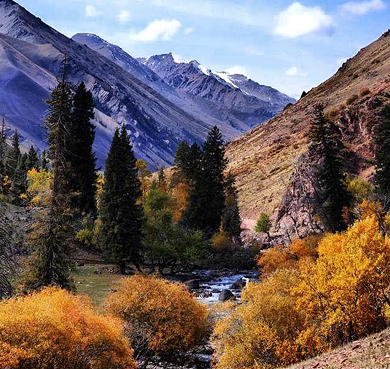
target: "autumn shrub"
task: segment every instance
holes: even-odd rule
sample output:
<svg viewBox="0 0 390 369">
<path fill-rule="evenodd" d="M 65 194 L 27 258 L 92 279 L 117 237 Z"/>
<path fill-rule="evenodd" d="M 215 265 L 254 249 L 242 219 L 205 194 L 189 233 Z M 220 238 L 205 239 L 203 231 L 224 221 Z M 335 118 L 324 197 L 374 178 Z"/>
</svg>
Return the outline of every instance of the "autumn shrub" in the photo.
<svg viewBox="0 0 390 369">
<path fill-rule="evenodd" d="M 122 337 L 123 324 L 116 318 L 96 315 L 90 303 L 65 291 L 55 288 L 48 288 L 36 294 L 15 298 L 0 302 L 0 368 L 46 369 L 57 368 L 75 369 L 80 368 L 102 369 L 113 368 L 136 368 L 136 364 L 133 358 L 133 352 L 126 339 Z"/>
<path fill-rule="evenodd" d="M 352 95 L 347 99 L 345 103 L 347 104 L 345 105 L 350 105 L 356 101 L 357 101 L 359 97 L 357 97 L 359 96 L 355 94 L 353 95 Z"/>
<path fill-rule="evenodd" d="M 366 180 L 362 178 L 357 176 L 355 177 L 348 176 L 347 179 L 347 187 L 348 191 L 352 194 L 355 199 L 355 200 L 360 201 L 367 197 L 374 192 L 374 187 L 371 183 Z"/>
<path fill-rule="evenodd" d="M 141 355 L 146 345 L 149 352 L 160 354 L 165 354 L 179 350 L 186 350 L 192 348 L 203 338 L 206 331 L 207 319 L 207 308 L 196 301 L 184 285 L 177 283 L 172 283 L 162 279 L 139 276 L 133 276 L 124 280 L 118 290 L 109 297 L 107 303 L 107 309 L 109 313 L 121 318 L 127 323 L 127 331 L 136 355 Z"/>
<path fill-rule="evenodd" d="M 52 180 L 52 175 L 48 172 L 42 169 L 38 171 L 35 168 L 28 171 L 27 176 L 28 186 L 27 190 L 28 194 L 31 199 L 30 201 L 31 205 L 36 206 L 43 206 L 48 205 L 50 198 L 51 190 L 50 188 Z"/>
<path fill-rule="evenodd" d="M 326 119 L 331 121 L 334 122 L 340 114 L 340 109 L 338 108 L 333 108 L 329 110 L 324 114 L 324 115 Z"/>
<path fill-rule="evenodd" d="M 301 264 L 301 283 L 294 291 L 294 295 L 297 299 L 297 308 L 305 311 L 306 331 L 300 335 L 298 342 L 303 346 L 309 348 L 317 347 L 317 351 L 324 350 L 367 335 L 382 329 L 386 326 L 386 311 L 389 307 L 390 269 L 390 239 L 383 236 L 379 229 L 377 218 L 372 215 L 355 223 L 346 233 L 327 235 L 320 243 L 318 251 L 320 256 L 315 263 L 306 261 Z"/>
<path fill-rule="evenodd" d="M 295 302 L 291 295 L 291 291 L 299 282 L 299 276 L 298 271 L 291 269 L 284 269 L 276 272 L 259 284 L 250 283 L 245 289 L 242 296 L 242 304 L 238 305 L 229 314 L 225 314 L 223 319 L 216 324 L 212 338 L 212 343 L 215 350 L 216 364 L 215 369 L 250 369 L 273 368 L 294 363 L 303 358 L 302 351 L 295 340 L 302 330 L 304 325 L 304 310 L 295 309 Z"/>
<path fill-rule="evenodd" d="M 229 252 L 233 250 L 235 246 L 231 239 L 230 238 L 227 233 L 223 232 L 214 235 L 211 239 L 211 246 L 212 250 L 218 253 L 220 253 Z"/>
<path fill-rule="evenodd" d="M 318 255 L 317 248 L 322 236 L 320 235 L 311 235 L 303 239 L 295 239 L 288 247 L 279 245 L 264 251 L 257 259 L 258 264 L 261 268 L 262 272 L 266 274 L 270 274 L 279 269 L 293 268 L 298 269 L 300 260 L 307 257 L 312 260 L 316 259 Z"/>
</svg>

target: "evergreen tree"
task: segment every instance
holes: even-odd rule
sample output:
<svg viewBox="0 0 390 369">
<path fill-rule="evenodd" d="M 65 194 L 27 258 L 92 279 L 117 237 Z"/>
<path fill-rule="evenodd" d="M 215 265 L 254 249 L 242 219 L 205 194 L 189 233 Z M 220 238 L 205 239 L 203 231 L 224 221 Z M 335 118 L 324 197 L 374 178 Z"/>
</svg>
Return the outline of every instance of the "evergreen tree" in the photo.
<svg viewBox="0 0 390 369">
<path fill-rule="evenodd" d="M 310 129 L 310 135 L 311 143 L 309 149 L 309 153 L 311 158 L 319 164 L 315 175 L 314 184 L 318 202 L 318 211 L 326 227 L 333 232 L 345 230 L 347 226 L 343 218 L 343 210 L 350 205 L 351 197 L 346 188 L 345 176 L 343 172 L 342 157 L 344 147 L 338 136 L 337 127 L 331 122 L 324 117 L 322 105 L 316 105 L 314 110 L 315 118 L 312 123 Z"/>
<path fill-rule="evenodd" d="M 26 194 L 27 190 L 27 164 L 28 158 L 27 154 L 24 154 L 19 156 L 18 163 L 16 169 L 14 173 L 14 177 L 12 183 L 11 191 L 15 198 L 15 203 L 19 203 L 21 202 L 21 198 L 19 197 L 23 194 Z"/>
<path fill-rule="evenodd" d="M 235 187 L 234 178 L 230 173 L 226 179 L 226 190 L 225 207 L 222 218 L 222 228 L 224 232 L 228 234 L 231 239 L 238 243 L 242 242 L 241 241 L 241 231 L 242 233 L 240 213 L 239 209 L 237 195 L 237 191 Z"/>
<path fill-rule="evenodd" d="M 27 159 L 26 164 L 27 171 L 28 171 L 34 168 L 38 170 L 39 168 L 39 160 L 38 155 L 33 146 L 31 145 L 30 149 L 29 150 Z"/>
<path fill-rule="evenodd" d="M 29 242 L 36 252 L 32 263 L 30 273 L 26 282 L 26 287 L 32 289 L 38 289 L 44 286 L 55 285 L 65 288 L 71 288 L 70 276 L 70 264 L 69 260 L 70 248 L 73 238 L 71 223 L 71 187 L 72 173 L 70 165 L 66 159 L 69 155 L 68 138 L 71 115 L 72 101 L 72 94 L 71 89 L 66 79 L 66 58 L 63 67 L 63 75 L 57 86 L 52 92 L 51 97 L 47 102 L 49 106 L 49 114 L 46 123 L 49 153 L 52 164 L 52 178 L 51 197 L 48 210 L 40 215 L 39 220 L 34 226 L 29 238 Z"/>
<path fill-rule="evenodd" d="M 189 184 L 193 184 L 196 180 L 197 174 L 201 169 L 202 162 L 203 158 L 203 153 L 201 149 L 197 143 L 192 144 L 194 145 L 189 146 L 187 142 L 182 141 L 179 145 L 175 153 L 175 174 L 181 178 L 179 179 Z"/>
<path fill-rule="evenodd" d="M 5 183 L 6 170 L 5 163 L 5 148 L 6 144 L 5 129 L 5 115 L 3 114 L 2 124 L 0 130 L 0 194 L 3 194 L 5 191 L 5 187 L 4 189 Z"/>
<path fill-rule="evenodd" d="M 374 156 L 376 172 L 374 178 L 379 194 L 384 195 L 390 195 L 390 105 L 386 105 L 382 111 L 378 122 L 374 128 L 373 136 L 374 146 Z"/>
<path fill-rule="evenodd" d="M 48 162 L 46 156 L 46 150 L 43 150 L 42 154 L 41 155 L 41 161 L 40 166 L 42 170 L 47 171 L 48 171 Z"/>
<path fill-rule="evenodd" d="M 100 218 L 102 223 L 101 236 L 101 246 L 108 261 L 118 264 L 123 275 L 126 270 L 126 262 L 132 262 L 137 266 L 140 259 L 140 254 L 143 236 L 143 232 L 144 216 L 142 207 L 137 201 L 142 195 L 140 182 L 137 176 L 138 171 L 136 165 L 136 161 L 129 138 L 124 126 L 121 131 L 117 130 L 114 135 L 112 143 L 106 164 L 104 191 L 102 197 L 100 208 Z"/>
<path fill-rule="evenodd" d="M 5 164 L 6 168 L 6 174 L 11 180 L 12 182 L 17 165 L 20 154 L 19 136 L 17 131 L 16 129 L 12 139 L 12 145 L 10 150 L 8 151 Z"/>
<path fill-rule="evenodd" d="M 218 128 L 214 127 L 208 134 L 208 138 L 204 145 L 202 159 L 197 158 L 198 152 L 197 145 L 191 148 L 192 156 L 190 161 L 194 168 L 188 207 L 184 212 L 182 222 L 186 227 L 203 231 L 206 236 L 210 237 L 219 230 L 225 205 L 225 186 L 224 171 L 227 165 L 227 161 L 224 156 L 225 152 L 222 136 Z"/>
<path fill-rule="evenodd" d="M 69 144 L 70 148 L 69 159 L 75 176 L 72 182 L 72 192 L 79 194 L 75 197 L 74 206 L 82 213 L 96 215 L 96 183 L 97 179 L 96 166 L 96 158 L 93 150 L 93 146 L 95 135 L 95 127 L 91 121 L 94 117 L 94 105 L 92 93 L 86 90 L 84 83 L 80 83 L 73 98 L 73 110 L 71 118 L 71 122 L 69 138 Z"/>
</svg>

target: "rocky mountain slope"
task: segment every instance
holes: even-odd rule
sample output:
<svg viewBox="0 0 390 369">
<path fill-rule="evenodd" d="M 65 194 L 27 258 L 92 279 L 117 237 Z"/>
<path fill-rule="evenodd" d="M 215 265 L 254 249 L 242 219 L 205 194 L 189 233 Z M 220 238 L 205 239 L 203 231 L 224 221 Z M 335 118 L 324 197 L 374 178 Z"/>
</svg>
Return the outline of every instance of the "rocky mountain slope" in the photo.
<svg viewBox="0 0 390 369">
<path fill-rule="evenodd" d="M 288 232 L 291 236 L 303 235 L 309 231 L 304 207 L 298 200 L 306 193 L 310 193 L 310 185 L 307 179 L 307 161 L 303 155 L 307 152 L 308 131 L 315 103 L 323 103 L 327 113 L 336 123 L 342 133 L 344 142 L 350 150 L 350 158 L 347 163 L 349 171 L 369 176 L 373 169 L 371 165 L 371 147 L 370 132 L 383 105 L 390 101 L 390 32 L 386 32 L 379 39 L 363 49 L 353 58 L 344 63 L 335 75 L 311 91 L 294 105 L 287 108 L 279 115 L 227 145 L 227 155 L 230 162 L 229 169 L 236 177 L 242 214 L 245 226 L 253 229 L 258 215 L 263 212 L 273 215 L 275 225 L 273 233 L 280 234 Z"/>
<path fill-rule="evenodd" d="M 287 369 L 330 369 L 380 369 L 389 368 L 390 364 L 390 330 L 388 329 L 375 335 L 356 341 L 315 358 L 299 364 L 290 367 Z"/>
<path fill-rule="evenodd" d="M 75 34 L 72 39 L 81 44 L 86 45 L 111 60 L 174 103 L 201 120 L 214 125 L 230 127 L 234 136 L 244 133 L 254 126 L 270 118 L 283 109 L 286 104 L 295 102 L 295 100 L 270 87 L 261 85 L 242 75 L 230 75 L 224 72 L 220 73 L 213 72 L 195 61 L 188 63 L 171 53 L 147 58 L 135 59 L 119 47 L 109 43 L 98 36 L 93 34 Z"/>
<path fill-rule="evenodd" d="M 195 60 L 188 62 L 173 54 L 168 54 L 156 55 L 146 59 L 138 59 L 159 75 L 166 83 L 175 88 L 191 95 L 196 96 L 225 108 L 235 117 L 246 125 L 252 127 L 270 118 L 281 111 L 287 104 L 296 102 L 295 100 L 268 86 L 263 86 L 252 80 L 242 75 L 236 74 L 233 75 L 226 72 L 216 72 L 209 69 Z"/>
<path fill-rule="evenodd" d="M 100 166 L 104 164 L 114 130 L 119 125 L 126 125 L 134 144 L 136 155 L 150 163 L 152 169 L 172 163 L 176 146 L 182 140 L 201 142 L 205 139 L 210 128 L 217 122 L 213 121 L 207 122 L 183 109 L 118 65 L 90 48 L 74 41 L 61 34 L 31 14 L 12 0 L 1 0 L 0 5 L 0 106 L 5 112 L 10 130 L 19 129 L 24 146 L 33 143 L 41 150 L 45 144 L 45 134 L 42 124 L 47 108 L 45 101 L 54 86 L 65 54 L 68 58 L 69 79 L 71 83 L 79 83 L 83 81 L 93 94 L 96 106 L 96 115 L 95 122 L 97 129 L 95 148 Z M 227 124 L 218 124 L 227 139 L 237 136 L 241 132 Z M 147 69 L 139 65 L 138 77 Z M 149 77 L 154 78 L 151 70 Z"/>
</svg>

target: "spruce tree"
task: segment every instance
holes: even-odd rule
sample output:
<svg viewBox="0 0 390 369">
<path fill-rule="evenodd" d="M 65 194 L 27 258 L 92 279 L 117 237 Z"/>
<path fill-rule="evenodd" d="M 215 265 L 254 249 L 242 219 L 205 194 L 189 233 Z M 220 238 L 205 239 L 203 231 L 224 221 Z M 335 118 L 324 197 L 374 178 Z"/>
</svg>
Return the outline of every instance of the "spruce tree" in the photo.
<svg viewBox="0 0 390 369">
<path fill-rule="evenodd" d="M 12 138 L 12 145 L 10 150 L 8 151 L 5 163 L 5 166 L 6 174 L 12 182 L 14 175 L 17 165 L 20 154 L 19 136 L 17 130 L 15 130 L 15 132 Z"/>
<path fill-rule="evenodd" d="M 224 174 L 227 164 L 222 136 L 218 128 L 214 127 L 208 134 L 208 138 L 203 147 L 203 154 L 200 160 L 195 160 L 200 164 L 194 164 L 193 181 L 190 192 L 189 203 L 183 215 L 182 223 L 189 228 L 203 231 L 206 236 L 210 237 L 219 230 L 225 205 L 225 183 Z M 197 157 L 198 151 L 195 145 L 194 149 L 192 161 Z"/>
<path fill-rule="evenodd" d="M 22 154 L 24 155 L 19 155 L 18 163 L 14 173 L 11 189 L 12 194 L 15 198 L 15 202 L 20 205 L 21 201 L 20 195 L 26 194 L 27 190 L 27 164 L 28 158 L 27 154 Z"/>
<path fill-rule="evenodd" d="M 318 165 L 315 175 L 314 181 L 314 185 L 318 202 L 318 211 L 325 225 L 330 231 L 335 232 L 345 230 L 347 226 L 343 218 L 343 210 L 351 204 L 351 197 L 347 189 L 342 163 L 342 155 L 344 150 L 344 146 L 338 136 L 337 127 L 331 122 L 324 117 L 322 105 L 316 105 L 314 110 L 315 118 L 312 123 L 310 129 L 310 137 L 311 141 L 309 149 L 309 155 Z"/>
<path fill-rule="evenodd" d="M 46 156 L 46 150 L 43 150 L 43 151 L 41 155 L 40 166 L 42 170 L 47 171 L 48 171 L 48 162 Z"/>
<path fill-rule="evenodd" d="M 80 83 L 73 98 L 73 110 L 71 118 L 70 134 L 69 135 L 70 142 L 69 144 L 70 148 L 69 159 L 75 176 L 72 182 L 72 192 L 77 193 L 75 198 L 74 205 L 81 213 L 90 214 L 94 216 L 96 213 L 96 182 L 97 178 L 96 167 L 96 158 L 93 150 L 93 146 L 95 135 L 95 127 L 91 121 L 94 117 L 94 105 L 92 93 L 86 89 L 84 83 Z"/>
<path fill-rule="evenodd" d="M 38 155 L 33 146 L 31 145 L 30 149 L 29 150 L 27 159 L 26 164 L 27 171 L 28 171 L 34 168 L 38 170 L 39 168 L 39 160 Z"/>
<path fill-rule="evenodd" d="M 376 172 L 374 178 L 374 179 L 379 195 L 390 195 L 390 105 L 386 105 L 382 111 L 378 122 L 374 128 L 373 136 L 374 146 L 374 156 Z"/>
<path fill-rule="evenodd" d="M 38 289 L 44 286 L 55 285 L 65 288 L 72 288 L 70 277 L 70 248 L 73 238 L 71 223 L 72 214 L 71 209 L 71 187 L 72 173 L 70 164 L 66 159 L 69 153 L 68 140 L 72 103 L 72 94 L 71 89 L 66 79 L 66 60 L 65 58 L 62 77 L 57 86 L 52 92 L 50 99 L 46 102 L 49 106 L 49 114 L 45 123 L 47 130 L 47 135 L 49 151 L 49 157 L 52 163 L 52 182 L 50 203 L 46 212 L 40 214 L 38 222 L 34 226 L 29 238 L 29 244 L 35 249 L 35 256 L 32 263 L 30 273 L 26 281 L 26 287 L 30 289 Z"/>
<path fill-rule="evenodd" d="M 241 241 L 241 231 L 242 233 L 240 213 L 239 209 L 237 195 L 237 191 L 235 187 L 234 178 L 230 173 L 226 179 L 226 190 L 225 207 L 222 218 L 222 227 L 223 231 L 227 233 L 231 239 L 238 243 L 242 242 Z"/>
<path fill-rule="evenodd" d="M 138 203 L 138 199 L 142 196 L 141 185 L 137 175 L 138 171 L 136 165 L 136 161 L 126 129 L 123 127 L 121 132 L 117 129 L 114 135 L 106 164 L 104 190 L 102 197 L 100 209 L 100 218 L 102 223 L 101 236 L 101 247 L 108 261 L 119 265 L 122 274 L 126 273 L 126 266 L 127 262 L 133 262 L 137 267 L 140 260 L 140 254 L 143 236 L 143 232 L 144 216 L 142 206 Z"/>
<path fill-rule="evenodd" d="M 203 153 L 201 149 L 197 143 L 192 144 L 194 145 L 189 146 L 187 142 L 183 141 L 179 145 L 175 153 L 175 173 L 181 178 L 179 179 L 189 184 L 194 184 L 198 173 L 201 169 L 202 162 L 203 158 Z"/>
<path fill-rule="evenodd" d="M 5 115 L 3 114 L 2 124 L 0 130 L 0 194 L 4 194 L 5 190 L 4 188 L 5 184 L 6 169 L 5 164 L 5 148 L 6 144 L 5 129 Z"/>
</svg>

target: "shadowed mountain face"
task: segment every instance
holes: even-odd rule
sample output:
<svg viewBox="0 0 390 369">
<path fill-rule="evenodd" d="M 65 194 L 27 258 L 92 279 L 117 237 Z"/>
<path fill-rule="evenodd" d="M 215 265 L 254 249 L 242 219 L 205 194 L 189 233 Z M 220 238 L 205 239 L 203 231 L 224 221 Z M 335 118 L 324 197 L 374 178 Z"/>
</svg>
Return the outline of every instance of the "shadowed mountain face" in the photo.
<svg viewBox="0 0 390 369">
<path fill-rule="evenodd" d="M 151 87 L 175 104 L 179 104 L 182 108 L 203 121 L 230 129 L 232 135 L 241 134 L 278 113 L 289 103 L 294 103 L 295 100 L 270 87 L 260 85 L 244 76 L 213 72 L 195 61 L 187 63 L 180 60 L 171 53 L 152 57 L 135 59 L 119 47 L 111 44 L 94 34 L 76 34 L 72 39 L 87 46 L 113 61 Z"/>
</svg>

